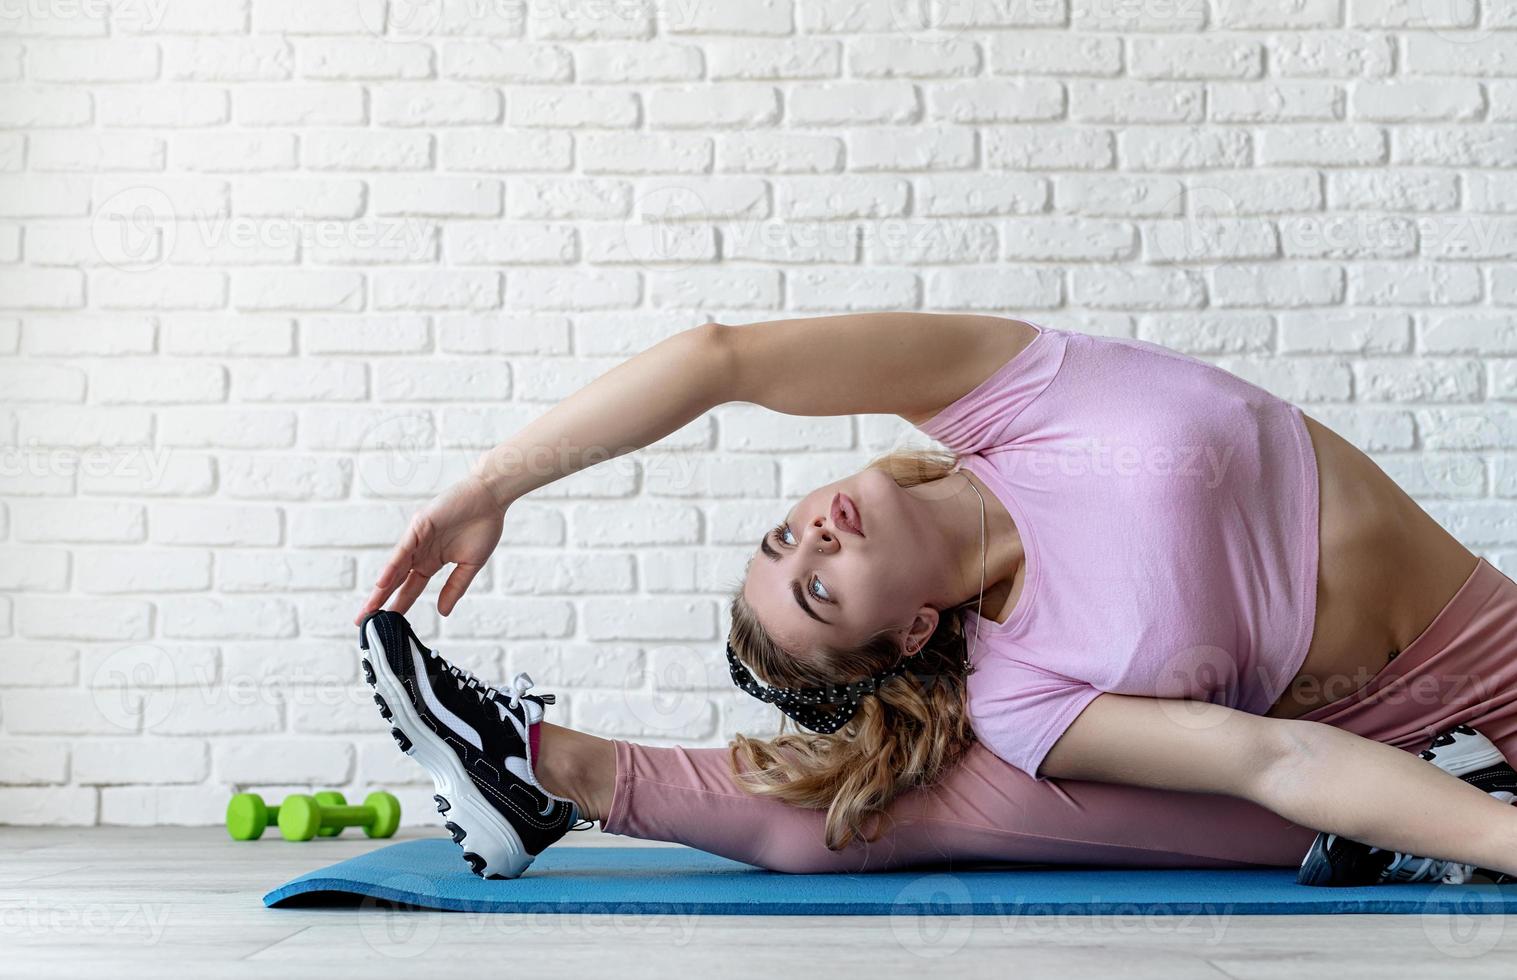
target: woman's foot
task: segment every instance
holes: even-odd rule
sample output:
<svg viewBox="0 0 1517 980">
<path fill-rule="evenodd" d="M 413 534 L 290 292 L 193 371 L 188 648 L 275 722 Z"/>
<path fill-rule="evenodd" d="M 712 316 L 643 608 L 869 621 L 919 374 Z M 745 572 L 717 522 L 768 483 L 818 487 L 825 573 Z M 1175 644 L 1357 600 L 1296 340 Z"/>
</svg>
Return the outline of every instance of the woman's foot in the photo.
<svg viewBox="0 0 1517 980">
<path fill-rule="evenodd" d="M 1319 833 L 1297 872 L 1299 884 L 1323 886 L 1360 886 L 1387 883 L 1415 883 L 1432 882 L 1462 884 L 1478 876 L 1504 882 L 1508 877 L 1463 864 L 1378 849 L 1337 835 Z M 1517 797 L 1517 774 L 1494 743 L 1473 728 L 1461 725 L 1439 734 L 1421 757 L 1506 803 Z"/>
<path fill-rule="evenodd" d="M 375 701 L 401 749 L 424 765 L 434 781 L 438 809 L 474 873 L 486 878 L 513 878 L 521 874 L 541 852 L 573 828 L 578 817 L 574 801 L 548 792 L 534 772 L 543 715 L 554 696 L 525 694 L 532 684 L 527 674 L 519 674 L 505 692 L 482 684 L 471 674 L 452 665 L 420 642 L 402 614 L 383 610 L 368 615 L 360 625 L 360 651 L 365 679 L 375 691 Z"/>
</svg>

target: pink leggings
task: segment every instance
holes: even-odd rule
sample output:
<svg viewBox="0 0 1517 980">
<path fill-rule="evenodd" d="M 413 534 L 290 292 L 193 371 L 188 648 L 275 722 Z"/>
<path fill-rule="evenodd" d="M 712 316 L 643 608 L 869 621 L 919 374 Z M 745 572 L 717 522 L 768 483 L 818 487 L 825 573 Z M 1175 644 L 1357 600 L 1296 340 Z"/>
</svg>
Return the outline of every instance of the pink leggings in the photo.
<svg viewBox="0 0 1517 980">
<path fill-rule="evenodd" d="M 1253 804 L 1231 798 L 1074 781 L 1035 781 L 976 744 L 958 766 L 935 785 L 907 793 L 891 805 L 884 834 L 872 844 L 855 844 L 834 853 L 822 845 L 824 813 L 751 796 L 731 779 L 727 749 L 650 748 L 617 741 L 615 795 L 602 827 L 613 834 L 681 843 L 769 869 L 793 872 L 854 871 L 989 861 L 1165 868 L 1296 865 L 1315 834 Z M 1410 751 L 1422 751 L 1435 733 L 1460 723 L 1483 731 L 1510 757 L 1517 758 L 1517 584 L 1483 560 L 1467 582 L 1423 634 L 1363 688 L 1306 716 Z"/>
</svg>

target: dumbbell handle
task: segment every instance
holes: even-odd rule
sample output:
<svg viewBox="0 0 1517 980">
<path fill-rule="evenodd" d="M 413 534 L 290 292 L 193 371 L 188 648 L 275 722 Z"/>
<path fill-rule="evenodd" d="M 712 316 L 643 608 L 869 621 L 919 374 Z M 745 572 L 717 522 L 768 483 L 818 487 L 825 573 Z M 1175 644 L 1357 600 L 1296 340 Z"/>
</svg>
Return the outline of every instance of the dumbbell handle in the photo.
<svg viewBox="0 0 1517 980">
<path fill-rule="evenodd" d="M 372 807 L 361 805 L 327 806 L 323 804 L 320 808 L 321 823 L 323 827 L 337 827 L 360 826 L 369 823 L 376 818 Z"/>
</svg>

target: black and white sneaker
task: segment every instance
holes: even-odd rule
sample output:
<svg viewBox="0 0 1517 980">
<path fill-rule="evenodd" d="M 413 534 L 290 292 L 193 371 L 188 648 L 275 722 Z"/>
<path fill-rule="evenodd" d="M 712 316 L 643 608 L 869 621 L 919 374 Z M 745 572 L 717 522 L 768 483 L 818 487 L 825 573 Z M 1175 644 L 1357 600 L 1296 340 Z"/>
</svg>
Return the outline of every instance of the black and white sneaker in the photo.
<svg viewBox="0 0 1517 980">
<path fill-rule="evenodd" d="M 1469 865 L 1379 849 L 1335 835 L 1319 833 L 1298 870 L 1298 883 L 1317 886 L 1359 886 L 1394 883 L 1435 883 L 1462 884 L 1479 877 L 1503 884 L 1514 879 L 1502 873 L 1488 871 Z M 1495 745 L 1477 730 L 1460 725 L 1437 736 L 1421 757 L 1508 804 L 1517 798 L 1517 773 Z"/>
<path fill-rule="evenodd" d="M 363 675 L 375 692 L 374 700 L 402 751 L 418 760 L 433 778 L 438 811 L 447 817 L 445 825 L 474 873 L 487 878 L 517 878 L 542 851 L 579 823 L 574 802 L 550 793 L 535 778 L 532 728 L 542 720 L 546 705 L 555 702 L 552 694 L 528 695 L 532 679 L 520 673 L 504 692 L 480 683 L 472 674 L 452 665 L 421 643 L 402 614 L 381 610 L 366 617 L 359 628 Z"/>
</svg>

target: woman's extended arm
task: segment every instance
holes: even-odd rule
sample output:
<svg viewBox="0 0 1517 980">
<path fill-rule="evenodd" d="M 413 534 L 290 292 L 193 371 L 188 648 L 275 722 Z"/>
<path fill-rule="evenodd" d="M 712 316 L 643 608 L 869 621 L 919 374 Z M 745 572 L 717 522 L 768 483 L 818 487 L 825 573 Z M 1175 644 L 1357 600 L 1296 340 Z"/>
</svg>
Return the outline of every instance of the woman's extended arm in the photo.
<svg viewBox="0 0 1517 980">
<path fill-rule="evenodd" d="M 1034 331 L 1022 322 L 993 316 L 891 312 L 777 320 L 738 326 L 711 323 L 679 333 L 609 370 L 482 457 L 474 472 L 486 481 L 503 507 L 527 492 L 584 467 L 646 446 L 725 402 L 749 402 L 791 415 L 898 414 L 913 421 L 926 418 L 967 392 L 1032 341 Z"/>
<path fill-rule="evenodd" d="M 1426 855 L 1517 874 L 1517 810 L 1412 754 L 1320 723 L 1262 717 L 1207 703 L 1104 694 L 1092 701 L 1047 755 L 1041 775 L 1231 795 L 1255 802 L 1298 824 L 1390 850 Z"/>
<path fill-rule="evenodd" d="M 749 402 L 792 415 L 898 414 L 913 422 L 924 420 L 972 389 L 1033 340 L 1035 330 L 1023 322 L 994 316 L 890 312 L 779 320 L 736 326 L 710 323 L 675 334 L 607 371 L 479 458 L 468 479 L 446 490 L 414 516 L 354 622 L 394 598 L 391 608 L 404 613 L 442 566 L 456 564 L 439 596 L 437 609 L 447 616 L 499 542 L 504 510 L 519 497 L 586 467 L 650 445 L 713 408 L 727 402 Z"/>
</svg>

